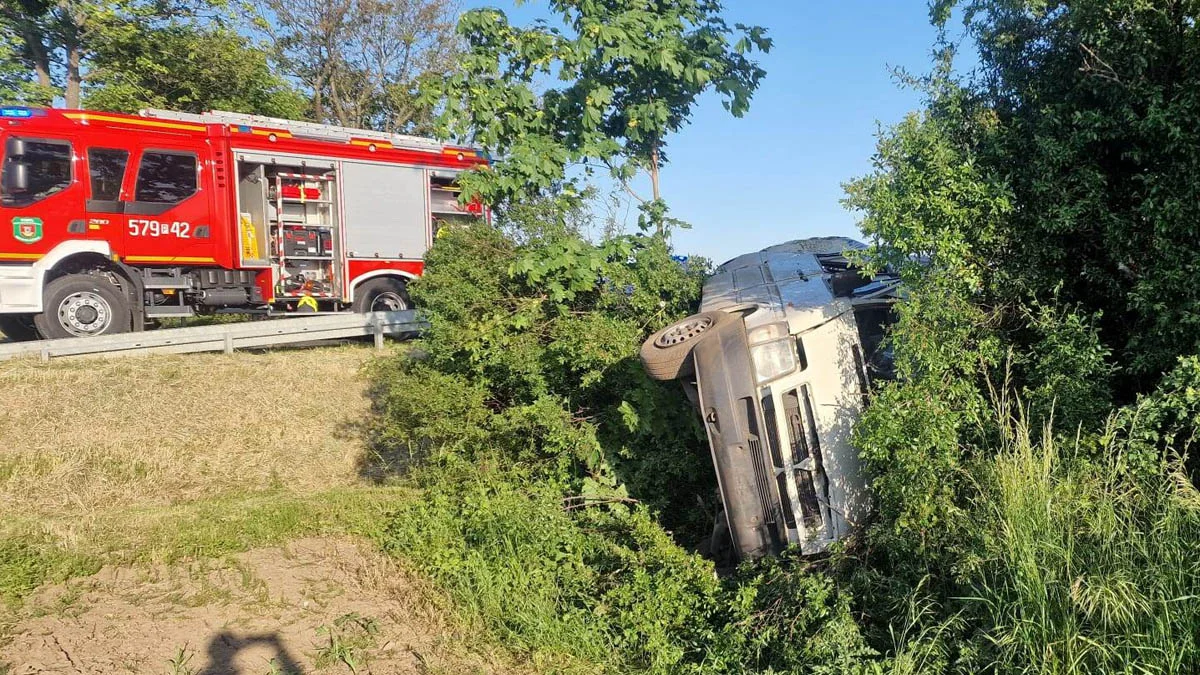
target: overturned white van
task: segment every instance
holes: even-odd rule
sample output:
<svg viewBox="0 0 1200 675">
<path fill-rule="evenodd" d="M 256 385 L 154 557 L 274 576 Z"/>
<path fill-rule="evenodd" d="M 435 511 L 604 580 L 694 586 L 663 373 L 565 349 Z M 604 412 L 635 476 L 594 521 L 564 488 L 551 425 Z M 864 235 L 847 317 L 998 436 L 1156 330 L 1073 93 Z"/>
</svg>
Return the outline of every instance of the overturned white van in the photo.
<svg viewBox="0 0 1200 675">
<path fill-rule="evenodd" d="M 866 405 L 872 379 L 891 377 L 890 353 L 884 339 L 900 281 L 889 274 L 865 278 L 844 255 L 846 250 L 864 246 L 843 236 L 792 241 L 739 257 L 722 264 L 704 286 L 700 313 L 677 322 L 652 335 L 640 349 L 644 368 L 654 379 L 681 379 L 706 428 L 724 506 L 713 540 L 732 539 L 733 553 L 740 558 L 761 557 L 794 545 L 804 554 L 819 553 L 851 531 L 870 511 L 869 495 L 851 439 L 851 428 Z"/>
</svg>

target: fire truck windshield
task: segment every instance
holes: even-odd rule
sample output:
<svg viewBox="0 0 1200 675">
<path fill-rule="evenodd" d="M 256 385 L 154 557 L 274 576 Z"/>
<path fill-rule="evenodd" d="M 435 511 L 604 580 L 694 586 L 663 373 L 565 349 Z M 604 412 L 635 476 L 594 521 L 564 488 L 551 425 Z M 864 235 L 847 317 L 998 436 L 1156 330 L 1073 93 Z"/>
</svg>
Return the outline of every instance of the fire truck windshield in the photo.
<svg viewBox="0 0 1200 675">
<path fill-rule="evenodd" d="M 3 167 L 0 171 L 0 204 L 7 207 L 20 207 L 32 204 L 69 186 L 72 179 L 72 150 L 69 142 L 60 140 L 27 138 L 9 135 L 4 145 Z"/>
</svg>

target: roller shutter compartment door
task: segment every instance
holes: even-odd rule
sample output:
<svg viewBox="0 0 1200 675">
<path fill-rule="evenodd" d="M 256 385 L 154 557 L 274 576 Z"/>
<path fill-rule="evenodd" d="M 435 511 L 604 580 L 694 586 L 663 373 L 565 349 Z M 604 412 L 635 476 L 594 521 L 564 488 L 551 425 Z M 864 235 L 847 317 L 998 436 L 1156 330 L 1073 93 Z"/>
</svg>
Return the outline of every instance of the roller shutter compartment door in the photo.
<svg viewBox="0 0 1200 675">
<path fill-rule="evenodd" d="M 424 171 L 420 169 L 354 162 L 343 162 L 342 178 L 347 255 L 352 258 L 422 258 L 427 248 L 427 232 L 429 227 L 426 204 L 427 194 Z"/>
</svg>

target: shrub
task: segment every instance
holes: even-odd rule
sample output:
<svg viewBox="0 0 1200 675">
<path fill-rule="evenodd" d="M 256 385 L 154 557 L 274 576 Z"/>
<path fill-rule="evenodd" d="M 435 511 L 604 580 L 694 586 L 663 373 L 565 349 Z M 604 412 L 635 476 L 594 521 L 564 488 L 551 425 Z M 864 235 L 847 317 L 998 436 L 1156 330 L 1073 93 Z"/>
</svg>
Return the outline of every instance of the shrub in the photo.
<svg viewBox="0 0 1200 675">
<path fill-rule="evenodd" d="M 704 263 L 686 269 L 672 261 L 664 241 L 651 237 L 618 237 L 596 245 L 562 228 L 530 228 L 521 244 L 491 226 L 477 226 L 448 231 L 429 252 L 427 274 L 412 285 L 412 294 L 427 313 L 432 329 L 418 345 L 422 360 L 399 357 L 377 368 L 374 392 L 379 421 L 373 433 L 381 457 L 402 458 L 392 466 L 403 469 L 408 457 L 455 454 L 469 459 L 492 453 L 580 493 L 622 489 L 651 507 L 684 538 L 697 539 L 709 529 L 715 509 L 715 483 L 702 430 L 677 385 L 649 381 L 636 359 L 637 348 L 649 331 L 696 309 Z"/>
<path fill-rule="evenodd" d="M 381 540 L 386 551 L 406 558 L 449 591 L 461 613 L 506 643 L 529 654 L 548 671 L 587 671 L 598 663 L 605 672 L 684 673 L 839 672 L 867 654 L 849 609 L 849 600 L 826 575 L 791 562 L 772 561 L 761 567 L 747 566 L 734 581 L 719 581 L 706 561 L 679 548 L 644 507 L 565 508 L 560 486 L 508 470 L 481 470 L 478 465 L 460 464 L 422 473 L 417 478 L 426 489 L 425 499 L 405 506 L 391 517 Z"/>
</svg>

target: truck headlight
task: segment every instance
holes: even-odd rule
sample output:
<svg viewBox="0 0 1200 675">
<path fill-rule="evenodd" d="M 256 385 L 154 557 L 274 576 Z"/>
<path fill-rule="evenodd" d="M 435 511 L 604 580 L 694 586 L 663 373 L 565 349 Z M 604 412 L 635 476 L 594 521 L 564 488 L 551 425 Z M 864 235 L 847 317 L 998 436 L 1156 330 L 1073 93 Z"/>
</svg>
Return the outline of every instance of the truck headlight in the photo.
<svg viewBox="0 0 1200 675">
<path fill-rule="evenodd" d="M 783 339 L 751 346 L 750 350 L 757 377 L 760 384 L 777 378 L 796 370 L 796 355 L 792 338 Z"/>
</svg>

